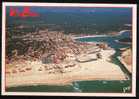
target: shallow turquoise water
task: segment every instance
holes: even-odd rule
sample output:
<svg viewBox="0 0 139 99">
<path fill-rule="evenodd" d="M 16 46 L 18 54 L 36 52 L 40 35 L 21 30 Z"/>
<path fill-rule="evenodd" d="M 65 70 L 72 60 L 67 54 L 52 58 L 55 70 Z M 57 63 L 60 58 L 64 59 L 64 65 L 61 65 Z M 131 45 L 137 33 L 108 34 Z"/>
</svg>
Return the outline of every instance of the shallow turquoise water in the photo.
<svg viewBox="0 0 139 99">
<path fill-rule="evenodd" d="M 132 85 L 131 79 L 131 75 L 124 67 L 117 58 L 120 54 L 118 49 L 120 48 L 129 47 L 130 47 L 129 45 L 125 44 L 119 44 L 114 41 L 122 38 L 127 37 L 127 32 L 126 32 L 122 34 L 123 35 L 112 37 L 98 37 L 84 38 L 78 39 L 79 41 L 86 42 L 107 42 L 109 46 L 110 46 L 116 50 L 116 52 L 113 56 L 112 62 L 119 65 L 121 69 L 127 76 L 128 80 L 123 81 L 117 80 L 106 81 L 102 80 L 88 81 L 79 81 L 73 82 L 73 84 L 72 85 L 62 86 L 50 86 L 46 85 L 30 86 L 16 87 L 12 87 L 5 90 L 9 91 L 26 92 L 115 92 L 119 93 L 124 92 L 131 92 L 131 83 Z"/>
</svg>

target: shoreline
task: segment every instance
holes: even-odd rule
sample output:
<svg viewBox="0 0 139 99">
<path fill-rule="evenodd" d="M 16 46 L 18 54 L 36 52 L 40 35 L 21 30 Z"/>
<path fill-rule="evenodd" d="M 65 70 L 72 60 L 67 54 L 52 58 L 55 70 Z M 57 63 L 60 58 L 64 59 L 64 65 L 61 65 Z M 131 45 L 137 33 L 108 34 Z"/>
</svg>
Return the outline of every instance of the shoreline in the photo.
<svg viewBox="0 0 139 99">
<path fill-rule="evenodd" d="M 120 57 L 117 58 L 120 60 L 120 61 L 129 72 L 132 73 L 132 66 L 126 64 L 122 58 Z"/>
<path fill-rule="evenodd" d="M 80 36 L 74 36 L 71 38 L 75 39 L 86 38 L 99 37 L 103 37 L 114 36 L 118 36 L 125 32 L 130 31 L 132 30 L 121 30 L 119 33 L 118 31 L 116 35 L 105 35 L 107 34 L 103 35 L 92 35 Z"/>
<path fill-rule="evenodd" d="M 89 35 L 85 36 L 74 36 L 73 39 L 76 39 L 85 38 L 98 37 L 107 37 L 109 35 Z"/>
<path fill-rule="evenodd" d="M 98 59 L 97 61 L 93 61 L 82 63 L 78 62 L 79 67 L 70 72 L 63 73 L 49 74 L 44 71 L 45 72 L 34 71 L 19 73 L 16 74 L 6 75 L 6 87 L 22 86 L 37 85 L 70 85 L 73 83 L 71 82 L 78 81 L 95 80 L 126 80 L 125 74 L 122 71 L 119 66 L 113 63 L 109 62 L 109 56 L 113 55 L 116 52 L 113 50 L 106 50 L 101 52 L 103 59 Z M 39 64 L 33 64 L 32 62 L 31 66 L 39 67 Z M 102 68 L 104 69 L 99 69 Z"/>
<path fill-rule="evenodd" d="M 132 30 L 123 30 L 119 32 L 120 35 L 125 32 L 130 31 Z"/>
<path fill-rule="evenodd" d="M 128 72 L 132 73 L 132 49 L 130 48 L 126 48 L 128 49 L 123 50 L 121 54 L 118 58 L 120 61 L 128 71 Z"/>
<path fill-rule="evenodd" d="M 72 86 L 73 83 L 79 81 L 77 82 L 84 81 L 93 81 L 100 80 L 98 81 L 103 80 L 101 81 L 105 80 L 106 82 L 106 80 L 111 81 L 115 81 L 119 80 L 122 81 L 126 81 L 126 79 L 120 78 L 120 80 L 118 76 L 116 79 L 114 79 L 112 78 L 108 80 L 109 79 L 96 78 L 92 76 L 88 77 L 90 76 L 86 77 L 77 76 L 71 79 L 72 78 L 66 78 L 66 80 L 62 80 L 48 81 L 44 82 L 46 81 L 37 81 L 31 82 L 31 81 L 27 83 L 23 82 L 24 83 L 14 83 L 10 85 L 6 86 L 6 88 L 16 87 L 29 86 L 37 86 L 41 85 L 56 86 Z"/>
<path fill-rule="evenodd" d="M 22 86 L 37 85 L 70 85 L 73 83 L 71 82 L 78 81 L 95 80 L 127 80 L 125 75 L 123 71 L 121 70 L 119 66 L 115 64 L 110 62 L 110 56 L 112 56 L 115 52 L 115 50 L 113 49 L 109 50 L 103 50 L 100 52 L 103 58 L 102 59 L 94 60 L 96 61 L 91 61 L 83 63 L 78 62 L 77 65 L 80 66 L 74 69 L 70 72 L 62 73 L 61 74 L 57 73 L 49 74 L 45 72 L 47 71 L 36 71 L 37 68 L 39 68 L 39 66 L 43 66 L 43 64 L 38 61 L 34 62 L 32 62 L 25 64 L 23 62 L 23 65 L 27 65 L 28 67 L 32 67 L 34 68 L 32 71 L 28 72 L 17 73 L 17 74 L 6 75 L 6 87 Z M 75 37 L 73 37 L 77 39 L 81 38 L 96 37 L 106 37 L 109 35 L 91 35 L 93 36 L 89 36 Z M 128 30 L 122 30 L 120 33 L 127 31 Z M 20 64 L 22 63 L 18 64 L 16 65 L 22 65 Z M 115 35 L 116 36 L 120 34 Z"/>
</svg>

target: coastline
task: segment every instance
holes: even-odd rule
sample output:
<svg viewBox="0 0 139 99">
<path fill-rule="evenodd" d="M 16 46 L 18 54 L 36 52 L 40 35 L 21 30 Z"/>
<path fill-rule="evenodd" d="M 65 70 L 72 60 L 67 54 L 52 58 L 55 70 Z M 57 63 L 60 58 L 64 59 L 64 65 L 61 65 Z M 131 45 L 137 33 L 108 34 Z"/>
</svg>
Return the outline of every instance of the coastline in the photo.
<svg viewBox="0 0 139 99">
<path fill-rule="evenodd" d="M 123 59 L 119 56 L 120 57 L 117 57 L 127 70 L 131 73 L 132 73 L 132 66 L 125 63 Z"/>
<path fill-rule="evenodd" d="M 103 37 L 114 36 L 118 36 L 125 32 L 130 31 L 132 30 L 121 30 L 119 33 L 118 31 L 116 35 L 92 35 L 80 36 L 74 36 L 71 38 L 75 39 L 86 38 L 99 37 Z"/>
<path fill-rule="evenodd" d="M 118 65 L 115 64 L 110 62 L 110 56 L 114 54 L 116 50 L 112 49 L 110 50 L 101 51 L 101 52 L 103 59 L 100 59 L 96 61 L 91 61 L 83 63 L 78 63 L 79 66 L 80 67 L 75 69 L 71 72 L 64 73 L 58 74 L 59 73 L 53 74 L 49 74 L 44 71 L 45 72 L 37 72 L 35 71 L 16 74 L 8 75 L 6 77 L 6 87 L 24 86 L 35 85 L 70 85 L 75 81 L 93 80 L 126 80 L 125 74 L 123 72 Z M 84 38 L 93 37 L 106 37 L 110 35 L 89 35 L 91 36 L 74 37 L 74 39 Z M 43 65 L 39 63 L 35 64 L 36 63 L 31 63 L 30 67 L 33 66 L 31 67 L 39 68 L 39 65 Z M 124 30 L 119 33 L 124 32 L 128 30 Z M 115 35 L 116 36 L 120 34 Z M 19 63 L 18 65 L 20 65 Z"/>
<path fill-rule="evenodd" d="M 79 67 L 80 68 L 75 69 L 71 72 L 64 73 L 50 74 L 46 73 L 45 71 L 43 72 L 36 72 L 32 71 L 25 73 L 27 72 L 16 74 L 6 75 L 6 87 L 26 86 L 33 85 L 70 85 L 75 81 L 93 80 L 126 80 L 125 75 L 122 71 L 119 66 L 110 62 L 108 57 L 116 52 L 113 50 L 108 50 L 106 51 L 102 51 L 103 59 L 100 59 L 96 61 L 92 61 L 83 63 L 78 63 Z M 32 64 L 32 66 L 34 66 L 38 67 L 40 65 L 36 64 Z M 102 68 L 104 69 L 99 69 Z"/>
<path fill-rule="evenodd" d="M 89 35 L 85 36 L 77 36 L 71 37 L 74 39 L 86 38 L 95 37 L 107 37 L 109 35 Z"/>
<path fill-rule="evenodd" d="M 122 30 L 119 32 L 119 36 L 120 35 L 125 32 L 130 31 L 132 30 Z"/>
</svg>

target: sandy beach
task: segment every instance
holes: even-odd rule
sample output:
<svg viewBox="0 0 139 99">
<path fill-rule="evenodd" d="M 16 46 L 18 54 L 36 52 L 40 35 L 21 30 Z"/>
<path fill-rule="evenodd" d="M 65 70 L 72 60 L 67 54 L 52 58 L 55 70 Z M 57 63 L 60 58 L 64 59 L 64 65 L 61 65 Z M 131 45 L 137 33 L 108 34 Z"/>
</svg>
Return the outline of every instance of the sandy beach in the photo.
<svg viewBox="0 0 139 99">
<path fill-rule="evenodd" d="M 94 37 L 107 37 L 107 35 L 88 35 L 86 36 L 74 36 L 73 39 L 85 38 Z"/>
<path fill-rule="evenodd" d="M 130 31 L 132 30 L 123 30 L 119 32 L 119 36 L 120 35 L 125 32 Z"/>
<path fill-rule="evenodd" d="M 105 57 L 102 59 L 98 59 L 97 61 L 93 61 L 82 63 L 77 63 L 78 67 L 70 72 L 62 73 L 54 73 L 50 74 L 45 71 L 36 71 L 36 67 L 37 68 L 43 64 L 40 62 L 33 62 L 27 63 L 29 66 L 35 68 L 30 71 L 26 72 L 11 74 L 6 74 L 6 87 L 24 86 L 33 85 L 66 85 L 70 84 L 74 81 L 91 80 L 126 80 L 124 73 L 121 70 L 119 66 L 113 63 L 111 63 L 109 57 L 115 53 L 115 51 L 113 50 L 104 50 L 106 51 L 101 51 L 102 57 Z"/>
<path fill-rule="evenodd" d="M 120 60 L 120 61 L 131 74 L 132 72 L 132 66 L 127 64 L 128 63 L 125 63 L 123 59 L 120 57 L 117 58 Z"/>
<path fill-rule="evenodd" d="M 76 39 L 85 38 L 98 37 L 107 37 L 112 35 L 88 35 L 84 36 L 74 36 L 71 38 Z M 125 32 L 130 31 L 132 30 L 121 30 L 119 33 L 118 31 L 116 35 L 113 35 L 113 36 L 117 36 L 120 35 Z"/>
<path fill-rule="evenodd" d="M 132 73 L 132 49 L 128 48 L 124 50 L 123 51 L 120 57 L 118 57 L 121 62 L 130 73 Z"/>
</svg>

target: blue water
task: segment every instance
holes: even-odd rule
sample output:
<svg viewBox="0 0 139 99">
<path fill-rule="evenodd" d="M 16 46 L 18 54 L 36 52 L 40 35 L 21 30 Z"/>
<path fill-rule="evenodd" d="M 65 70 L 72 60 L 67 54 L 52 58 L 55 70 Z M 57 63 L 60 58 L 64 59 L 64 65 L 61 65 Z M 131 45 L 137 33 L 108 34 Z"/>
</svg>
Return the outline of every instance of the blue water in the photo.
<svg viewBox="0 0 139 99">
<path fill-rule="evenodd" d="M 83 38 L 78 39 L 78 41 L 87 42 L 104 42 L 108 43 L 108 45 L 116 50 L 116 52 L 112 59 L 113 61 L 113 63 L 117 64 L 125 74 L 127 76 L 127 80 L 109 80 L 104 80 L 86 81 L 77 81 L 72 83 L 72 85 L 62 86 L 54 86 L 42 85 L 32 86 L 14 87 L 8 88 L 7 91 L 28 92 L 112 92 L 116 93 L 115 92 L 119 93 L 124 92 L 131 92 L 131 83 L 132 85 L 131 79 L 131 75 L 116 57 L 120 55 L 119 48 L 131 47 L 131 45 L 125 44 L 120 44 L 114 41 L 120 39 L 129 37 L 130 31 L 126 32 L 125 32 L 120 35 L 116 36 L 101 37 L 97 37 Z"/>
<path fill-rule="evenodd" d="M 121 44 L 117 42 L 114 41 L 117 40 L 118 40 L 129 37 L 130 35 L 129 36 L 130 32 L 128 31 L 125 32 L 120 35 L 116 36 L 99 37 L 95 37 L 81 38 L 77 39 L 78 41 L 87 42 L 105 42 L 111 47 L 115 49 L 124 48 L 125 47 L 129 47 L 129 45 L 127 44 Z"/>
</svg>

